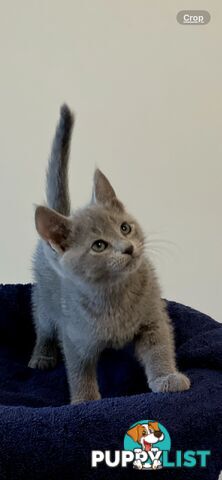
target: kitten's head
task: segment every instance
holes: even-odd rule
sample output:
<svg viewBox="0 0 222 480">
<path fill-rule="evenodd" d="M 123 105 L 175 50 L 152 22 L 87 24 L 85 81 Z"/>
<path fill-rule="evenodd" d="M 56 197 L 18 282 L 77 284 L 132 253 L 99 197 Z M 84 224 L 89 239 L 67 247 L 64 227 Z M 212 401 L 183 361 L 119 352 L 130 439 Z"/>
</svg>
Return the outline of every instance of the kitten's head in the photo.
<svg viewBox="0 0 222 480">
<path fill-rule="evenodd" d="M 86 207 L 77 211 L 72 217 L 66 217 L 46 207 L 41 206 L 37 207 L 35 217 L 37 231 L 40 235 L 53 249 L 55 258 L 58 261 L 64 275 L 77 277 L 81 280 L 94 283 L 104 281 L 117 282 L 137 269 L 142 261 L 144 247 L 144 236 L 140 227 L 133 217 L 127 213 L 124 207 L 116 196 L 115 192 L 107 179 L 100 170 L 96 170 L 94 177 L 93 191 L 91 203 Z"/>
</svg>

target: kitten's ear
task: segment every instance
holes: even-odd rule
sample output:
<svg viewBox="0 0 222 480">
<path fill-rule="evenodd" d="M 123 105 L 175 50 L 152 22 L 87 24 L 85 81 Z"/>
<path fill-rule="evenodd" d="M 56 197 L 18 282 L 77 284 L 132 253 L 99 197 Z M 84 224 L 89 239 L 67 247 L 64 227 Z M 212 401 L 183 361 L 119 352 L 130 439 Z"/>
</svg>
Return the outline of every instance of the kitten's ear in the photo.
<svg viewBox="0 0 222 480">
<path fill-rule="evenodd" d="M 61 253 L 68 249 L 70 245 L 71 223 L 69 219 L 55 211 L 49 208 L 42 206 L 37 206 L 35 213 L 35 222 L 36 228 L 40 236 L 50 244 L 53 249 L 60 253 Z"/>
<path fill-rule="evenodd" d="M 113 188 L 105 175 L 98 169 L 96 169 L 94 175 L 92 198 L 92 199 L 91 203 L 95 203 L 101 205 L 109 207 L 111 207 L 120 211 L 124 211 L 124 207 L 123 205 L 118 199 Z"/>
</svg>

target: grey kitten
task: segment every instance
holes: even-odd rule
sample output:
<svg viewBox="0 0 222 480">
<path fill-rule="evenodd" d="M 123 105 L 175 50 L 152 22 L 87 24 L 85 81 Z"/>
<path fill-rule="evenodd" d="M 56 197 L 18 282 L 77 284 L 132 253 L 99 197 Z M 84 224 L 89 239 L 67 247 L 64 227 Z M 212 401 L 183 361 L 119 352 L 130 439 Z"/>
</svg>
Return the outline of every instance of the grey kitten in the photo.
<svg viewBox="0 0 222 480">
<path fill-rule="evenodd" d="M 52 149 L 47 176 L 47 206 L 38 206 L 35 213 L 36 228 L 41 238 L 38 243 L 34 258 L 34 271 L 36 283 L 33 289 L 32 300 L 37 339 L 29 366 L 43 369 L 52 367 L 56 365 L 59 342 L 64 354 L 72 403 L 76 403 L 100 398 L 96 375 L 96 366 L 99 355 L 107 347 L 121 348 L 130 341 L 135 340 L 135 354 L 144 367 L 149 385 L 153 392 L 174 392 L 190 389 L 190 380 L 177 370 L 175 361 L 174 340 L 171 322 L 160 295 L 160 288 L 153 266 L 144 253 L 144 235 L 136 220 L 126 211 L 108 180 L 99 169 L 95 170 L 92 198 L 87 206 L 70 215 L 67 174 L 69 150 L 73 123 L 73 117 L 67 106 L 63 106 Z"/>
</svg>

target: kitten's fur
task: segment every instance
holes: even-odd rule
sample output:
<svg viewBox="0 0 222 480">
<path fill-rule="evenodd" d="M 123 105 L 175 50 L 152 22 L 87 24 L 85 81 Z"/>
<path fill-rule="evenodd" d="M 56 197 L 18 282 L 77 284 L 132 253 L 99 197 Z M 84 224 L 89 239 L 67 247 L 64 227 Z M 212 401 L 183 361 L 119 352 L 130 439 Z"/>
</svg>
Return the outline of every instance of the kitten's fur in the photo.
<svg viewBox="0 0 222 480">
<path fill-rule="evenodd" d="M 181 391 L 190 388 L 190 381 L 186 376 L 178 372 L 175 362 L 174 343 L 171 322 L 160 296 L 160 290 L 154 268 L 144 253 L 144 235 L 136 220 L 126 211 L 106 177 L 99 170 L 95 171 L 92 198 L 90 204 L 70 215 L 70 207 L 67 177 L 68 155 L 73 123 L 73 117 L 67 106 L 63 106 L 53 145 L 47 176 L 47 207 L 41 206 L 37 207 L 35 216 L 36 228 L 41 237 L 38 243 L 34 258 L 35 285 L 32 298 L 37 338 L 29 367 L 48 368 L 56 365 L 58 341 L 61 345 L 65 359 L 72 403 L 76 403 L 100 398 L 96 376 L 96 364 L 101 351 L 107 347 L 122 348 L 128 341 L 135 340 L 135 353 L 145 369 L 149 386 L 154 392 Z M 101 239 L 109 244 L 104 251 L 97 253 L 91 247 L 94 242 Z M 127 234 L 121 230 L 121 226 L 125 221 L 133 229 Z"/>
</svg>

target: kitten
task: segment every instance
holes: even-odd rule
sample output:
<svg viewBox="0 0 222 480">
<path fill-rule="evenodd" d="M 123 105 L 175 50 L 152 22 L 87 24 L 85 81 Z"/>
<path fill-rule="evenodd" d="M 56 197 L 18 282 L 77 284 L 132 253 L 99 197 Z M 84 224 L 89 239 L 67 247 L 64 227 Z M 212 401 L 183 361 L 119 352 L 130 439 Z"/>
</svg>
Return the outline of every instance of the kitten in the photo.
<svg viewBox="0 0 222 480">
<path fill-rule="evenodd" d="M 138 223 L 125 209 L 105 175 L 97 169 L 94 175 L 92 199 L 88 205 L 71 215 L 67 176 L 69 149 L 73 124 L 73 116 L 65 104 L 61 109 L 60 121 L 56 131 L 47 173 L 47 206 L 38 206 L 35 213 L 36 228 L 41 238 L 38 243 L 34 258 L 34 271 L 36 283 L 33 289 L 32 300 L 37 339 L 29 366 L 42 369 L 54 367 L 57 361 L 58 343 L 61 345 L 65 360 L 72 404 L 100 398 L 96 375 L 96 366 L 99 355 L 107 347 L 120 348 L 135 339 L 135 354 L 145 369 L 148 383 L 153 392 L 175 392 L 189 389 L 191 381 L 183 374 L 178 372 L 175 361 L 174 340 L 171 322 L 160 295 L 160 288 L 153 266 L 144 253 L 144 235 Z"/>
</svg>

